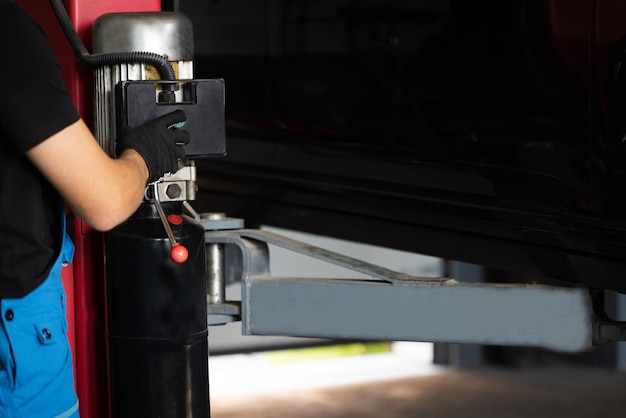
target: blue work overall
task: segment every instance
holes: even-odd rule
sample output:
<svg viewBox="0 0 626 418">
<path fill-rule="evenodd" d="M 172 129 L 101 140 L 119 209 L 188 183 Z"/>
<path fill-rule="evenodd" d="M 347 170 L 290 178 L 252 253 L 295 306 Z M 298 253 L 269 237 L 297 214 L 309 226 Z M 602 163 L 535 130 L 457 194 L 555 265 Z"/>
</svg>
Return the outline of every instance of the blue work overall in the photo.
<svg viewBox="0 0 626 418">
<path fill-rule="evenodd" d="M 22 298 L 8 298 L 0 300 L 0 417 L 7 418 L 74 418 L 78 417 L 78 402 L 74 387 L 71 352 L 67 337 L 66 300 L 61 278 L 62 265 L 71 262 L 74 250 L 73 244 L 65 232 L 65 219 L 63 215 L 63 232 L 62 249 L 46 280 L 34 290 Z"/>
</svg>

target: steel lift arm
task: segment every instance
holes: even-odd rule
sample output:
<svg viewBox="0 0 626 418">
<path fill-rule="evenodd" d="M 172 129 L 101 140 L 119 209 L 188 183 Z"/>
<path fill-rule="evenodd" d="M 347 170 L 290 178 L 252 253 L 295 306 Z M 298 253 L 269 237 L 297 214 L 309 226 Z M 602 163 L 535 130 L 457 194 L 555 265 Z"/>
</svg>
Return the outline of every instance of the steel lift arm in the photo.
<svg viewBox="0 0 626 418">
<path fill-rule="evenodd" d="M 244 221 L 211 214 L 195 215 L 206 230 L 208 293 L 207 321 L 210 326 L 241 320 L 243 335 L 274 335 L 322 338 L 439 342 L 541 347 L 564 352 L 587 351 L 605 343 L 625 339 L 626 324 L 611 320 L 604 312 L 601 293 L 584 288 L 563 287 L 534 284 L 466 283 L 448 278 L 414 277 L 265 231 L 242 229 Z M 370 276 L 372 280 L 277 277 L 271 277 L 269 266 L 269 244 Z M 225 283 L 233 280 L 226 271 L 234 271 L 242 284 L 241 301 L 227 302 L 224 298 Z M 232 246 L 240 249 L 241 257 L 230 258 L 228 264 L 224 258 L 224 246 Z"/>
</svg>

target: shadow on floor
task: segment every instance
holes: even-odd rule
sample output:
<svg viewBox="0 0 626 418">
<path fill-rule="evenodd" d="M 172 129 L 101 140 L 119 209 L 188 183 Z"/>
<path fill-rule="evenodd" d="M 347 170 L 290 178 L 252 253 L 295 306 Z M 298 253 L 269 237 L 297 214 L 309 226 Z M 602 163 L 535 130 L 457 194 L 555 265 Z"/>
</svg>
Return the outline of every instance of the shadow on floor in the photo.
<svg viewBox="0 0 626 418">
<path fill-rule="evenodd" d="M 581 367 L 559 367 L 515 369 L 492 368 L 444 372 L 436 375 L 401 379 L 361 385 L 289 392 L 239 398 L 211 399 L 212 418 L 404 418 L 410 417 L 431 418 L 465 418 L 469 417 L 494 418 L 553 418 L 557 417 L 578 418 L 626 418 L 626 372 L 617 372 Z"/>
</svg>

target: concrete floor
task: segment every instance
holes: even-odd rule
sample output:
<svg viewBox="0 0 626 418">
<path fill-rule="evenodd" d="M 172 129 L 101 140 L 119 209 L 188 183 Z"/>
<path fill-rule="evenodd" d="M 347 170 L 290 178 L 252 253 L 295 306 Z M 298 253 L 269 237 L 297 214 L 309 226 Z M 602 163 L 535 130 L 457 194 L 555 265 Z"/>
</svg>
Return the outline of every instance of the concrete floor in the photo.
<svg viewBox="0 0 626 418">
<path fill-rule="evenodd" d="M 492 368 L 446 372 L 433 375 L 414 377 L 368 384 L 293 391 L 241 397 L 216 398 L 211 401 L 212 418 L 384 418 L 414 417 L 427 418 L 463 418 L 470 417 L 493 418 L 553 418 L 557 417 L 578 418 L 626 418 L 626 372 L 615 372 L 584 367 L 560 366 L 549 367 L 516 369 Z"/>
</svg>

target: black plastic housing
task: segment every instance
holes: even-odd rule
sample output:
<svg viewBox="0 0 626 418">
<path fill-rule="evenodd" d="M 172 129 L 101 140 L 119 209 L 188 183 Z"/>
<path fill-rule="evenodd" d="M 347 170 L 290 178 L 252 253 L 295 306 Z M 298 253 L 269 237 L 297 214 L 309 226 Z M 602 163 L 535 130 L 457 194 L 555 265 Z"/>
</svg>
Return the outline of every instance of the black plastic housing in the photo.
<svg viewBox="0 0 626 418">
<path fill-rule="evenodd" d="M 183 224 L 175 233 L 178 242 L 188 249 L 189 259 L 180 265 L 172 261 L 169 255 L 171 246 L 157 212 L 152 204 L 144 203 L 130 219 L 105 235 L 109 347 L 112 417 L 183 417 L 206 418 L 210 417 L 208 378 L 208 343 L 207 338 L 204 233 L 202 226 L 187 217 L 183 217 Z M 179 202 L 162 204 L 166 214 L 180 214 L 183 208 Z"/>
<path fill-rule="evenodd" d="M 225 102 L 224 81 L 220 79 L 191 79 L 174 81 L 156 80 L 145 80 L 123 81 L 116 85 L 116 119 L 118 136 L 125 128 L 140 126 L 158 117 L 174 111 L 180 109 L 186 113 L 187 117 L 184 127 L 191 135 L 191 142 L 185 146 L 185 151 L 188 158 L 201 158 L 213 156 L 222 156 L 226 154 L 225 137 Z M 179 101 L 174 101 L 172 94 L 174 90 L 180 90 Z"/>
</svg>

